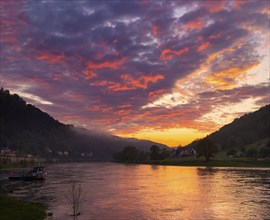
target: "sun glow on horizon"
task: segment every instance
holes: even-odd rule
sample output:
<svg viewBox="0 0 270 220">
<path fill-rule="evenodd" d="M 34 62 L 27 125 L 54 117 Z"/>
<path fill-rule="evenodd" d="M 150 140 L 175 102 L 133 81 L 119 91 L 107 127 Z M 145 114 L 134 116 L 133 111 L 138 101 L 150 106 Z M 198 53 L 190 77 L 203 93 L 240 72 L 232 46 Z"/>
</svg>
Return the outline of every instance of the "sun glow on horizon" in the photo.
<svg viewBox="0 0 270 220">
<path fill-rule="evenodd" d="M 147 129 L 137 132 L 133 134 L 123 134 L 125 135 L 117 134 L 122 137 L 126 137 L 142 139 L 148 140 L 164 144 L 170 147 L 174 147 L 179 146 L 179 145 L 184 146 L 190 143 L 196 139 L 201 138 L 206 136 L 210 133 L 209 132 L 205 132 L 199 131 L 195 129 L 189 128 L 168 128 L 170 129 L 159 130 Z"/>
</svg>

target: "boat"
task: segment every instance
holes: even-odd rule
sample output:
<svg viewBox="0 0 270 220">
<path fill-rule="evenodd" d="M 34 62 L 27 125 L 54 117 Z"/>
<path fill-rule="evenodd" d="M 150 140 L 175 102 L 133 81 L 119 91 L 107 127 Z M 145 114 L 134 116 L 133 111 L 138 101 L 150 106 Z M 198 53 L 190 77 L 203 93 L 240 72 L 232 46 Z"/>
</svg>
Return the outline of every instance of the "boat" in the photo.
<svg viewBox="0 0 270 220">
<path fill-rule="evenodd" d="M 41 180 L 45 180 L 47 176 L 47 175 L 46 171 L 45 171 L 43 166 L 34 166 L 33 169 L 27 172 L 20 172 L 13 174 L 8 177 L 10 181 L 11 180 L 19 180 L 28 181 Z"/>
</svg>

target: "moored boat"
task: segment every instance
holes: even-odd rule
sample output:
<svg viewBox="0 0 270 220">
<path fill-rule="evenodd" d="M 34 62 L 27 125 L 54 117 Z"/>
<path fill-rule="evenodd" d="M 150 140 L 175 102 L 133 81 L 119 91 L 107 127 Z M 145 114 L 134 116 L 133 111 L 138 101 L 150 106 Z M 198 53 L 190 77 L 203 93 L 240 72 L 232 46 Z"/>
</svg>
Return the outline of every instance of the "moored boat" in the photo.
<svg viewBox="0 0 270 220">
<path fill-rule="evenodd" d="M 8 177 L 10 181 L 11 180 L 20 180 L 29 181 L 38 180 L 42 180 L 46 179 L 47 174 L 43 166 L 35 166 L 37 167 L 33 167 L 33 169 L 27 172 L 20 172 L 13 174 Z"/>
</svg>

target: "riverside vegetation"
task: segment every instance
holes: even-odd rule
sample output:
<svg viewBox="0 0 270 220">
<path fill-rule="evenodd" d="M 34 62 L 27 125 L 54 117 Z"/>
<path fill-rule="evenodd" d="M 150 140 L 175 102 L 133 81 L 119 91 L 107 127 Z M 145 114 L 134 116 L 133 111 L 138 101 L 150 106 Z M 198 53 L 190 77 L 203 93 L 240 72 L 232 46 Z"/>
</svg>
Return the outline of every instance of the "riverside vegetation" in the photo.
<svg viewBox="0 0 270 220">
<path fill-rule="evenodd" d="M 265 139 L 255 144 L 249 145 L 245 148 L 241 146 L 241 150 L 233 149 L 225 150 L 219 149 L 218 145 L 208 138 L 205 138 L 197 141 L 197 145 L 187 149 L 182 147 L 174 148 L 169 150 L 165 148 L 161 149 L 157 146 L 153 145 L 148 152 L 139 151 L 135 146 L 129 146 L 125 147 L 122 151 L 115 154 L 114 159 L 115 162 L 130 163 L 165 165 L 194 166 L 206 166 L 229 167 L 270 167 L 270 139 Z M 254 146 L 262 146 L 257 148 Z"/>
<path fill-rule="evenodd" d="M 0 216 L 1 220 L 41 220 L 45 219 L 46 216 L 45 207 L 40 204 L 17 199 L 4 194 L 0 194 Z"/>
</svg>

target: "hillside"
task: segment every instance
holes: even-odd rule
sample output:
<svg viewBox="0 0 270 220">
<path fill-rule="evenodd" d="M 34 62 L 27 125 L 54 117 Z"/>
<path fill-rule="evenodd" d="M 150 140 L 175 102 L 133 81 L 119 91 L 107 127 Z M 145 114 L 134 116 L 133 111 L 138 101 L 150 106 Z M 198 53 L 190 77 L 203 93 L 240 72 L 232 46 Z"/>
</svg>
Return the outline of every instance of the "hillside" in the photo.
<svg viewBox="0 0 270 220">
<path fill-rule="evenodd" d="M 267 138 L 270 138 L 270 105 L 267 105 L 252 113 L 246 114 L 241 117 L 236 119 L 231 123 L 224 126 L 217 131 L 209 135 L 210 138 L 220 145 L 223 150 L 234 148 L 240 148 L 260 141 Z M 193 148 L 196 144 L 196 140 L 190 144 L 185 147 L 189 148 Z"/>
<path fill-rule="evenodd" d="M 229 124 L 224 126 L 216 132 L 212 133 L 209 138 L 211 138 L 222 146 L 223 149 L 238 147 L 246 146 L 246 145 L 254 143 L 266 138 L 270 137 L 270 105 L 267 105 L 252 113 L 246 114 L 239 118 L 234 120 L 233 122 Z"/>
<path fill-rule="evenodd" d="M 163 147 L 167 146 L 160 144 L 154 142 L 129 138 L 122 138 L 106 134 L 95 134 L 85 129 L 76 128 L 72 125 L 66 125 L 56 120 L 48 114 L 44 112 L 32 105 L 25 102 L 22 98 L 15 94 L 10 94 L 8 90 L 1 88 L 0 93 L 0 148 L 8 147 L 12 150 L 16 150 L 20 154 L 31 154 L 51 158 L 59 156 L 58 151 L 67 151 L 70 157 L 76 158 L 81 157 L 82 152 L 85 155 L 93 153 L 92 160 L 109 160 L 115 152 L 122 150 L 122 148 L 128 145 L 132 145 L 141 150 L 148 150 L 153 144 Z"/>
</svg>

